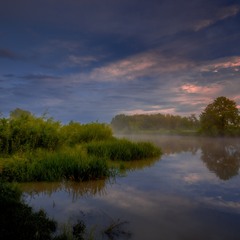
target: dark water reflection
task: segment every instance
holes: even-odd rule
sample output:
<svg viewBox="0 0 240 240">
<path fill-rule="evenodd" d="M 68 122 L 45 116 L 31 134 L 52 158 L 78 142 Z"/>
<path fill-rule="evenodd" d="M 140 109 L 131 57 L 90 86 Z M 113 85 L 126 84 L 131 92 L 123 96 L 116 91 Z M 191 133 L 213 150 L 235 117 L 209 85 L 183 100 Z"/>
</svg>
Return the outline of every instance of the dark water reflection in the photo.
<svg viewBox="0 0 240 240">
<path fill-rule="evenodd" d="M 209 170 L 215 173 L 219 178 L 223 180 L 227 180 L 237 175 L 238 175 L 240 166 L 240 144 L 238 141 L 232 140 L 220 139 L 222 140 L 212 141 L 208 143 L 207 144 L 204 140 L 201 145 L 201 152 L 202 150 L 201 160 L 205 163 Z"/>
<path fill-rule="evenodd" d="M 164 154 L 160 161 L 148 160 L 140 163 L 134 162 L 132 166 L 125 166 L 131 169 L 123 176 L 109 180 L 84 183 L 52 183 L 26 184 L 22 186 L 25 192 L 25 200 L 36 209 L 43 208 L 53 217 L 60 222 L 74 222 L 79 218 L 84 220 L 89 228 L 94 227 L 95 239 L 108 239 L 108 237 L 101 234 L 102 230 L 108 226 L 115 218 L 130 222 L 123 226 L 123 230 L 132 232 L 131 239 L 138 240 L 148 239 L 153 240 L 163 239 L 176 240 L 200 239 L 221 240 L 239 240 L 240 212 L 240 177 L 239 173 L 240 163 L 240 139 L 209 139 L 185 137 L 172 137 L 147 136 L 126 136 L 133 140 L 149 140 L 162 147 Z M 124 234 L 115 239 L 125 239 L 130 237 Z"/>
<path fill-rule="evenodd" d="M 240 166 L 240 139 L 236 138 L 208 138 L 186 137 L 178 136 L 166 137 L 152 136 L 144 135 L 142 136 L 128 136 L 133 140 L 144 140 L 146 139 L 153 142 L 162 148 L 165 154 L 174 154 L 184 152 L 190 152 L 194 155 L 199 149 L 201 152 L 201 159 L 206 165 L 208 169 L 216 174 L 219 178 L 223 180 L 227 180 L 234 176 L 238 175 Z"/>
</svg>

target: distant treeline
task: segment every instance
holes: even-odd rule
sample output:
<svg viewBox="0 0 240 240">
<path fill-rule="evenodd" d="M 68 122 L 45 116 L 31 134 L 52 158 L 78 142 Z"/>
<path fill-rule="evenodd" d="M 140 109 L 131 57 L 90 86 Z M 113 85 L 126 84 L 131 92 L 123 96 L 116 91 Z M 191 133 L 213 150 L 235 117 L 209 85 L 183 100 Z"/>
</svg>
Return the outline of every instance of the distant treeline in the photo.
<svg viewBox="0 0 240 240">
<path fill-rule="evenodd" d="M 220 96 L 211 103 L 207 105 L 203 112 L 199 115 L 199 119 L 196 118 L 194 114 L 193 114 L 188 117 L 184 117 L 177 115 L 164 114 L 144 115 L 145 114 L 137 115 L 132 115 L 128 116 L 123 114 L 117 115 L 112 119 L 111 124 L 113 131 L 117 133 L 139 133 L 143 132 L 145 133 L 149 132 L 153 133 L 153 132 L 165 134 L 198 134 L 208 136 L 240 136 L 240 112 L 235 101 L 227 98 L 223 96 Z"/>
<path fill-rule="evenodd" d="M 196 131 L 199 127 L 199 120 L 193 115 L 187 117 L 177 116 L 179 115 L 162 114 L 158 114 L 146 115 L 142 114 L 138 115 L 127 115 L 121 114 L 117 115 L 112 119 L 111 124 L 114 132 L 118 132 L 125 133 L 130 132 L 153 131 L 166 131 L 166 130 L 174 132 L 175 131 Z"/>
</svg>

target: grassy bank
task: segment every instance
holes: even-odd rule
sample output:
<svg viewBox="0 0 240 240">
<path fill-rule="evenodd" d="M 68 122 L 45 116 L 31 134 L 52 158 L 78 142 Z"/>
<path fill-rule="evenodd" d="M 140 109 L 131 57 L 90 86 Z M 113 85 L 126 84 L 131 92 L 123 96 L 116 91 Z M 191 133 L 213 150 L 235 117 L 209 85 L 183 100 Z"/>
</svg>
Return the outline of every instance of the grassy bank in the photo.
<svg viewBox="0 0 240 240">
<path fill-rule="evenodd" d="M 22 112 L 18 110 L 17 113 L 11 114 L 9 118 L 4 118 L 0 119 L 0 179 L 10 182 L 14 181 L 19 182 L 42 181 L 57 181 L 66 180 L 83 181 L 101 179 L 111 176 L 116 171 L 112 171 L 112 164 L 109 164 L 110 161 L 130 161 L 156 157 L 160 156 L 161 153 L 159 149 L 150 143 L 134 143 L 124 139 L 118 139 L 113 136 L 111 128 L 107 124 L 97 123 L 82 124 L 75 122 L 71 122 L 66 125 L 62 125 L 61 123 L 50 118 L 40 117 L 36 117 L 30 113 L 25 111 Z"/>
<path fill-rule="evenodd" d="M 84 181 L 94 179 L 98 179 L 103 178 L 109 176 L 110 172 L 108 168 L 106 160 L 104 159 L 86 155 L 82 153 L 82 151 L 76 148 L 71 149 L 67 147 L 67 149 L 51 152 L 44 150 L 38 150 L 33 153 L 28 153 L 24 154 L 21 158 L 16 159 L 11 159 L 4 164 L 1 174 L 2 179 L 6 181 L 28 182 L 37 181 L 56 181 L 67 180 Z"/>
<path fill-rule="evenodd" d="M 3 180 L 11 182 L 14 181 L 21 182 L 44 181 L 57 181 L 66 180 L 83 181 L 101 179 L 111 176 L 113 173 L 110 162 L 113 161 L 129 161 L 155 157 L 160 155 L 160 150 L 151 144 L 142 142 L 138 143 L 133 143 L 127 140 L 115 139 L 111 141 L 90 142 L 82 145 L 77 145 L 73 147 L 67 147 L 53 151 L 50 151 L 39 149 L 33 152 L 27 152 L 23 154 L 10 156 L 8 160 L 4 159 L 0 176 Z"/>
</svg>

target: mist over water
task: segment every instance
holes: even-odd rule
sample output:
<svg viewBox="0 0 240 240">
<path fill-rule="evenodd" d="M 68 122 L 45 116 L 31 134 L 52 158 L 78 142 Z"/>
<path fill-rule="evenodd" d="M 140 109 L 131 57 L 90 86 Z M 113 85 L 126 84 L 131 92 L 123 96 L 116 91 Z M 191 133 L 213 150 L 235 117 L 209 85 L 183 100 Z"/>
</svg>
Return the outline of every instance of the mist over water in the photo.
<svg viewBox="0 0 240 240">
<path fill-rule="evenodd" d="M 80 219 L 86 222 L 89 230 L 93 226 L 96 239 L 110 239 L 101 232 L 115 220 L 128 221 L 122 227 L 123 231 L 131 234 L 122 234 L 117 239 L 131 239 L 138 240 L 149 239 L 155 240 L 159 239 L 180 240 L 192 239 L 235 240 L 239 239 L 240 211 L 240 177 L 239 173 L 240 163 L 240 139 L 231 139 L 201 138 L 173 136 L 127 135 L 117 137 L 125 137 L 134 141 L 151 141 L 162 148 L 163 154 L 161 158 L 156 160 L 146 160 L 132 163 L 122 174 L 114 179 L 110 179 L 83 183 L 64 182 L 58 183 L 38 183 L 21 185 L 25 195 L 25 201 L 36 209 L 42 208 L 46 210 L 49 215 L 62 223 L 68 222 L 73 223 Z"/>
</svg>

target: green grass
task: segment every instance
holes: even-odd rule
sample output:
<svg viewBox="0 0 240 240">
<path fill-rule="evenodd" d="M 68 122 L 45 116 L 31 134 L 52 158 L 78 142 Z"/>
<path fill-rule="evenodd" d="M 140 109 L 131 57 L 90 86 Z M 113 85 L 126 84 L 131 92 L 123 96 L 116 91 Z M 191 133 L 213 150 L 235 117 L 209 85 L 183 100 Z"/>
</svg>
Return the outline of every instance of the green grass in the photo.
<svg viewBox="0 0 240 240">
<path fill-rule="evenodd" d="M 115 161 L 117 160 L 126 161 L 138 160 L 160 156 L 161 152 L 159 148 L 156 147 L 152 144 L 147 142 L 143 142 L 135 143 L 130 141 L 126 139 L 114 139 L 110 141 L 93 142 L 86 144 L 87 153 L 95 156 L 102 157 Z"/>
<path fill-rule="evenodd" d="M 4 159 L 1 163 L 0 178 L 6 181 L 11 182 L 15 181 L 18 182 L 46 181 L 60 181 L 65 180 L 84 181 L 102 179 L 113 175 L 117 173 L 116 169 L 114 169 L 112 164 L 109 164 L 109 161 L 126 161 L 141 160 L 149 158 L 154 158 L 160 156 L 161 152 L 159 148 L 155 147 L 153 144 L 146 142 L 140 142 L 136 143 L 125 139 L 114 139 L 106 141 L 98 141 L 86 143 L 82 145 L 77 145 L 73 147 L 63 147 L 60 149 L 53 151 L 42 149 L 35 150 L 35 151 L 12 155 L 8 160 Z"/>
<path fill-rule="evenodd" d="M 108 168 L 106 160 L 102 158 L 98 158 L 94 156 L 87 156 L 81 148 L 75 148 L 68 148 L 52 152 L 44 150 L 38 150 L 33 153 L 29 154 L 29 153 L 22 157 L 22 158 L 11 160 L 4 164 L 1 174 L 1 178 L 7 181 L 27 182 L 36 181 L 59 181 L 64 179 L 68 180 L 83 181 L 105 178 L 105 177 L 109 176 L 110 172 Z"/>
</svg>

